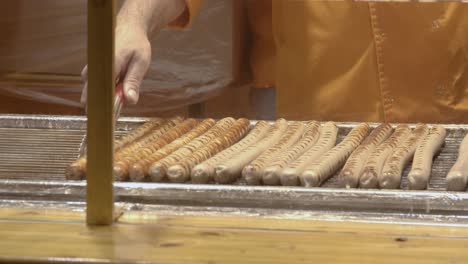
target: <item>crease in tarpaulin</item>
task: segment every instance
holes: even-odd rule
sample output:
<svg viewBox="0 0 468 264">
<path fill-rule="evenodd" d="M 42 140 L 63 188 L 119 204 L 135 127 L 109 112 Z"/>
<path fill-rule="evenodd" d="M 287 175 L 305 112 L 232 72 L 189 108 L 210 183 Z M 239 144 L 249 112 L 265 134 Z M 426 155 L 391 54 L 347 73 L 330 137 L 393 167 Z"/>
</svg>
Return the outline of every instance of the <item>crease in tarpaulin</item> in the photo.
<svg viewBox="0 0 468 264">
<path fill-rule="evenodd" d="M 18 98 L 22 98 L 46 103 L 51 103 L 70 106 L 73 107 L 83 107 L 79 102 L 68 99 L 62 98 L 58 96 L 42 92 L 34 91 L 33 89 L 23 88 L 19 88 L 12 86 L 1 86 L 0 91 L 4 92 L 14 96 Z"/>
<path fill-rule="evenodd" d="M 134 113 L 154 112 L 160 110 L 169 110 L 201 102 L 218 94 L 234 80 L 234 53 L 235 42 L 233 38 L 232 0 L 206 0 L 190 29 L 181 30 L 165 29 L 152 40 L 153 44 L 152 51 L 153 55 L 150 67 L 141 88 L 140 101 L 137 107 L 126 107 L 123 112 Z M 42 0 L 40 5 L 36 0 L 7 0 L 5 6 L 11 5 L 13 13 L 4 12 L 0 25 L 7 32 L 15 32 L 4 40 L 5 53 L 0 50 L 0 72 L 30 73 L 78 76 L 86 63 L 86 0 L 78 0 L 65 3 L 60 0 Z M 75 107 L 81 107 L 80 100 L 82 85 L 64 85 L 52 87 L 38 87 L 22 83 L 20 87 L 14 88 L 14 81 L 10 86 L 0 85 L 0 95 L 9 94 L 29 100 Z M 38 19 L 38 14 L 48 14 L 52 9 L 56 10 L 53 16 L 42 16 Z"/>
</svg>

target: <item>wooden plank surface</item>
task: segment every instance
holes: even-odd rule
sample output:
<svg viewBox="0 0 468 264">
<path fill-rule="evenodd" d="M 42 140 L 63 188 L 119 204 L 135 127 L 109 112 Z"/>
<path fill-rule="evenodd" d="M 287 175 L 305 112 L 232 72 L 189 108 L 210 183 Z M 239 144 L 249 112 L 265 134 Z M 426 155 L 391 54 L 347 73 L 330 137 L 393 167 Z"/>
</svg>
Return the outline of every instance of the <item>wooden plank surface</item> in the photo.
<svg viewBox="0 0 468 264">
<path fill-rule="evenodd" d="M 99 261 L 109 260 L 114 261 L 145 261 L 157 263 L 309 263 L 313 262 L 326 263 L 466 263 L 468 242 L 468 228 L 463 226 L 446 226 L 329 222 L 308 220 L 276 219 L 257 217 L 188 216 L 160 215 L 155 213 L 133 212 L 124 214 L 116 225 L 103 227 L 88 227 L 83 223 L 84 216 L 82 212 L 0 209 L 0 259 L 7 261 L 24 258 L 33 259 L 43 259 L 48 257 L 65 258 L 84 258 Z"/>
<path fill-rule="evenodd" d="M 87 153 L 87 223 L 93 225 L 112 224 L 113 214 L 113 176 L 112 172 L 113 164 L 114 117 L 113 115 L 115 82 L 114 63 L 114 32 L 116 4 L 114 0 L 88 0 L 88 97 L 87 114 L 88 118 L 87 129 L 88 142 Z"/>
</svg>

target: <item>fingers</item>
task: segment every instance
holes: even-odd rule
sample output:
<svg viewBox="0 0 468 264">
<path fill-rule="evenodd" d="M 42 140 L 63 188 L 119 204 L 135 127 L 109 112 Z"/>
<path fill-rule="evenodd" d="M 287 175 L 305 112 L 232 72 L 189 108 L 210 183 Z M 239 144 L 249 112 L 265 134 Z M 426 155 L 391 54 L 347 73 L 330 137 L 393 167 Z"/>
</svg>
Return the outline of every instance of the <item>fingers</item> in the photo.
<svg viewBox="0 0 468 264">
<path fill-rule="evenodd" d="M 127 68 L 127 64 L 128 64 L 131 58 L 132 54 L 132 52 L 127 50 L 122 50 L 116 47 L 114 61 L 114 75 L 116 79 L 118 79 L 122 76 L 124 76 Z"/>
<path fill-rule="evenodd" d="M 128 104 L 136 104 L 139 98 L 139 94 L 140 86 L 147 71 L 151 60 L 151 46 L 148 40 L 144 34 L 137 34 L 133 31 L 130 31 L 125 34 L 130 34 L 130 38 L 124 38 L 120 41 L 116 41 L 114 65 L 114 71 L 116 78 L 123 82 L 123 88 L 125 99 Z M 88 69 L 86 65 L 80 74 L 84 83 L 85 82 L 80 102 L 85 105 L 87 103 L 88 75 Z M 132 40 L 129 43 L 128 39 Z"/>
<path fill-rule="evenodd" d="M 137 104 L 139 97 L 139 90 L 144 77 L 149 67 L 151 55 L 151 49 L 150 48 L 146 49 L 143 49 L 138 52 L 134 53 L 134 55 L 131 59 L 128 65 L 123 85 L 124 93 L 126 100 L 129 104 Z"/>
<path fill-rule="evenodd" d="M 120 76 L 124 76 L 125 74 L 126 66 L 129 62 L 130 57 L 131 57 L 128 52 L 120 52 L 115 57 L 115 66 L 114 71 L 117 78 Z M 88 81 L 88 77 L 87 64 L 82 71 L 81 74 L 82 81 L 84 82 L 84 85 L 80 100 L 81 104 L 86 105 L 87 103 L 87 97 Z"/>
<path fill-rule="evenodd" d="M 124 74 L 125 66 L 122 66 L 127 64 L 130 57 L 129 53 L 127 52 L 119 52 L 115 57 L 115 69 L 114 67 L 115 76 L 117 77 Z M 83 69 L 81 73 L 81 78 L 84 83 L 84 85 L 81 96 L 80 101 L 82 105 L 86 105 L 87 104 L 87 100 L 88 78 L 88 66 L 86 65 Z M 122 71 L 123 68 L 123 73 Z"/>
</svg>

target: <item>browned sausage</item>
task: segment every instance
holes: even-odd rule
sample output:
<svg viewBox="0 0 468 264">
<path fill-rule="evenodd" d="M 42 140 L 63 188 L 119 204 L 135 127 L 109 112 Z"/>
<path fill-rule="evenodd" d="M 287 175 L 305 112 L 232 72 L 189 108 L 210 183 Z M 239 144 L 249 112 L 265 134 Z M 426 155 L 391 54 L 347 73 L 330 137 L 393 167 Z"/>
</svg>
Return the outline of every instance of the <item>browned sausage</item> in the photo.
<svg viewBox="0 0 468 264">
<path fill-rule="evenodd" d="M 285 151 L 299 140 L 304 130 L 304 124 L 301 122 L 294 122 L 289 125 L 286 131 L 282 136 L 278 142 L 270 147 L 256 159 L 246 166 L 244 168 L 242 171 L 242 175 L 247 184 L 252 185 L 260 185 L 264 171 L 264 169 L 274 157 Z"/>
<path fill-rule="evenodd" d="M 144 124 L 129 132 L 125 135 L 115 142 L 114 147 L 115 151 L 117 151 L 124 147 L 125 147 L 132 143 L 136 142 L 141 139 L 148 135 L 154 130 L 158 128 L 164 123 L 164 119 L 155 119 Z"/>
<path fill-rule="evenodd" d="M 274 144 L 280 139 L 282 134 L 286 131 L 287 127 L 287 121 L 283 119 L 279 119 L 263 139 L 256 144 L 250 146 L 246 148 L 240 152 L 234 157 L 216 166 L 215 171 L 215 181 L 222 184 L 231 183 L 238 179 L 241 174 L 242 169 L 248 164 L 257 158 L 262 153 L 267 149 Z"/>
<path fill-rule="evenodd" d="M 393 130 L 391 124 L 382 124 L 371 132 L 371 133 L 356 149 L 351 155 L 346 162 L 343 168 L 338 176 L 342 187 L 350 188 L 354 188 L 358 187 L 360 177 L 364 167 L 365 163 L 369 156 L 376 148 L 379 145 L 386 139 L 389 137 Z"/>
<path fill-rule="evenodd" d="M 117 151 L 124 147 L 128 146 L 130 143 L 135 142 L 146 136 L 153 130 L 161 126 L 165 122 L 161 119 L 155 119 L 140 126 L 129 132 L 125 135 L 115 142 L 114 147 L 115 151 Z M 67 168 L 66 173 L 66 178 L 69 180 L 82 180 L 85 178 L 86 168 L 86 156 L 83 156 L 74 162 Z"/>
<path fill-rule="evenodd" d="M 400 125 L 396 127 L 395 131 L 392 136 L 379 146 L 377 148 L 369 157 L 364 167 L 363 172 L 360 178 L 359 188 L 378 188 L 378 179 L 381 178 L 381 175 L 384 164 L 387 159 L 401 143 L 407 139 L 411 133 L 411 129 L 406 125 Z"/>
<path fill-rule="evenodd" d="M 304 134 L 300 140 L 293 146 L 288 150 L 284 152 L 277 157 L 273 159 L 271 163 L 265 168 L 262 178 L 263 183 L 267 185 L 277 185 L 281 184 L 280 179 L 280 174 L 283 168 L 284 168 L 302 155 L 313 146 L 317 141 L 320 135 L 320 122 L 313 121 L 308 123 Z"/>
<path fill-rule="evenodd" d="M 310 187 L 317 187 L 330 178 L 344 164 L 351 153 L 365 138 L 369 134 L 370 128 L 368 125 L 363 123 L 353 129 L 342 142 L 321 157 L 302 173 L 300 179 L 303 186 Z"/>
<path fill-rule="evenodd" d="M 157 182 L 162 181 L 166 176 L 167 169 L 171 166 L 184 159 L 190 155 L 197 150 L 209 143 L 209 142 L 222 135 L 235 123 L 235 119 L 231 118 L 225 118 L 218 122 L 209 130 L 206 133 L 190 142 L 190 143 L 182 147 L 165 158 L 154 163 L 149 167 L 148 173 L 152 181 Z"/>
<path fill-rule="evenodd" d="M 168 144 L 181 136 L 191 130 L 194 126 L 198 124 L 198 121 L 194 119 L 188 119 L 172 128 L 168 131 L 153 141 L 149 142 L 137 149 L 130 155 L 122 158 L 114 163 L 113 169 L 114 177 L 115 181 L 125 181 L 129 179 L 129 167 L 138 161 L 146 157 L 148 157 L 159 150 L 164 146 Z"/>
<path fill-rule="evenodd" d="M 188 181 L 190 178 L 190 173 L 194 166 L 202 162 L 230 146 L 242 138 L 248 131 L 250 127 L 250 120 L 242 118 L 238 120 L 233 126 L 228 129 L 225 134 L 215 139 L 199 149 L 194 152 L 189 156 L 182 160 L 179 160 L 178 163 L 169 167 L 167 171 L 167 175 L 170 181 L 176 183 L 182 183 Z"/>
<path fill-rule="evenodd" d="M 440 126 L 435 126 L 430 130 L 428 135 L 424 139 L 418 147 L 415 152 L 413 160 L 412 168 L 408 176 L 409 185 L 409 189 L 416 190 L 421 190 L 426 189 L 428 184 L 431 173 L 433 157 L 439 152 L 443 145 L 445 140 L 446 135 L 446 131 L 444 127 Z"/>
<path fill-rule="evenodd" d="M 215 167 L 233 157 L 246 148 L 257 142 L 263 138 L 267 132 L 270 126 L 266 121 L 259 121 L 255 126 L 248 134 L 247 136 L 237 143 L 212 157 L 204 162 L 198 165 L 193 168 L 191 174 L 191 178 L 193 183 L 207 183 L 212 180 L 214 180 L 215 171 Z"/>
<path fill-rule="evenodd" d="M 447 191 L 465 191 L 467 186 L 468 178 L 468 133 L 463 140 L 460 146 L 459 150 L 459 154 L 456 162 L 451 169 L 448 174 L 446 179 L 447 185 Z"/>
<path fill-rule="evenodd" d="M 426 125 L 420 124 L 415 129 L 407 140 L 395 150 L 395 151 L 388 159 L 385 163 L 382 174 L 382 178 L 379 179 L 379 184 L 380 188 L 385 189 L 396 189 L 400 187 L 401 179 L 403 171 L 405 167 L 414 155 L 416 149 L 428 133 L 428 128 Z"/>
<path fill-rule="evenodd" d="M 327 122 L 321 129 L 320 136 L 316 144 L 308 150 L 301 156 L 296 160 L 285 168 L 280 172 L 280 181 L 283 186 L 296 186 L 300 184 L 299 178 L 302 174 L 304 170 L 324 154 L 334 147 L 336 143 L 338 130 L 337 126 L 332 122 Z"/>
<path fill-rule="evenodd" d="M 165 123 L 156 129 L 143 138 L 137 141 L 132 143 L 121 149 L 117 151 L 114 156 L 114 162 L 119 161 L 124 158 L 129 156 L 136 152 L 139 149 L 146 146 L 159 138 L 164 134 L 175 126 L 183 121 L 180 117 L 175 119 L 167 120 Z"/>
<path fill-rule="evenodd" d="M 133 181 L 148 181 L 149 179 L 148 170 L 150 165 L 164 158 L 175 151 L 184 146 L 196 138 L 208 131 L 216 122 L 212 119 L 205 119 L 198 125 L 190 131 L 154 153 L 148 157 L 146 157 L 135 163 L 131 166 L 130 171 L 130 179 Z"/>
</svg>

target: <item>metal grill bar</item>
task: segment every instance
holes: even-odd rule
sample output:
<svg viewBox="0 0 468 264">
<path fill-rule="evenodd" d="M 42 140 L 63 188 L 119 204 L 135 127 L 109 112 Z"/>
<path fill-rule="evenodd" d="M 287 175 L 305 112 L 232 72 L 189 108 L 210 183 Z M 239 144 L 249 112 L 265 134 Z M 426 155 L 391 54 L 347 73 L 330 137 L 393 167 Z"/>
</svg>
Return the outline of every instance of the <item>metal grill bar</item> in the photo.
<svg viewBox="0 0 468 264">
<path fill-rule="evenodd" d="M 468 209 L 468 193 L 445 192 L 445 176 L 457 157 L 459 144 L 468 131 L 468 125 L 446 125 L 448 132 L 445 146 L 434 163 L 429 189 L 425 191 L 406 191 L 409 168 L 406 168 L 402 183 L 402 190 L 378 190 L 340 189 L 336 188 L 336 178 L 332 178 L 320 188 L 247 186 L 242 181 L 230 186 L 213 185 L 146 183 L 114 183 L 116 201 L 127 204 L 130 209 L 166 206 L 173 208 L 198 208 L 194 211 L 210 212 L 223 215 L 227 209 L 237 213 L 252 213 L 257 215 L 274 216 L 280 212 L 287 211 L 286 217 L 322 217 L 328 219 L 344 219 L 391 222 L 411 220 L 423 222 L 432 221 L 467 223 Z M 84 134 L 85 119 L 81 117 L 47 116 L 0 115 L 0 200 L 9 203 L 29 203 L 35 206 L 61 206 L 69 208 L 78 203 L 82 204 L 85 198 L 86 182 L 65 181 L 64 170 L 77 156 L 80 142 Z M 116 135 L 120 135 L 147 120 L 138 118 L 122 118 L 118 124 Z M 340 124 L 339 141 L 357 124 L 351 123 Z"/>
<path fill-rule="evenodd" d="M 0 128 L 0 180 L 35 180 L 39 181 L 50 180 L 64 180 L 64 173 L 66 168 L 77 156 L 79 145 L 84 134 L 85 119 L 77 117 L 62 117 L 44 116 L 38 117 L 9 115 L 0 117 L 1 124 L 6 124 Z M 447 125 L 448 131 L 445 145 L 441 152 L 435 160 L 433 166 L 432 175 L 429 185 L 428 191 L 445 191 L 445 176 L 457 158 L 459 144 L 464 136 L 468 131 L 468 126 Z M 121 119 L 117 127 L 116 136 L 121 136 L 129 129 L 142 123 L 146 119 L 131 118 Z M 338 141 L 341 141 L 355 124 L 340 124 L 340 129 Z M 324 184 L 321 188 L 337 188 L 337 177 L 333 177 Z M 407 176 L 411 167 L 407 167 L 402 180 L 401 189 L 406 190 L 408 185 Z M 241 180 L 236 185 L 245 185 Z"/>
<path fill-rule="evenodd" d="M 84 130 L 48 128 L 0 128 L 0 179 L 13 180 L 65 180 L 64 175 L 66 167 L 76 159 L 80 143 L 84 134 Z M 115 134 L 120 135 L 125 132 L 120 131 Z"/>
</svg>

